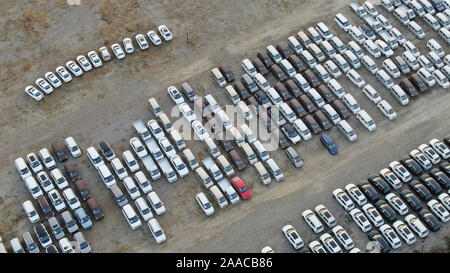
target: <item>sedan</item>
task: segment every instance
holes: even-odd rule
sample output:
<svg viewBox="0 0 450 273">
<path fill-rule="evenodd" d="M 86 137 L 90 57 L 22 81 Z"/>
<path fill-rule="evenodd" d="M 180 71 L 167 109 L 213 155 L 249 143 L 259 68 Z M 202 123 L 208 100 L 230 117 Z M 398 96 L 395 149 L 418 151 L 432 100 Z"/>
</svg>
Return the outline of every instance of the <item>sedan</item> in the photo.
<svg viewBox="0 0 450 273">
<path fill-rule="evenodd" d="M 66 67 L 68 68 L 71 73 L 78 77 L 79 75 L 80 77 L 83 73 L 83 70 L 74 62 L 70 60 L 66 63 Z"/>
<path fill-rule="evenodd" d="M 319 205 L 315 207 L 315 211 L 320 218 L 324 221 L 329 228 L 334 228 L 332 227 L 336 226 L 336 220 L 335 218 L 331 213 L 325 206 L 320 204 L 321 205 Z"/>
<path fill-rule="evenodd" d="M 169 29 L 164 25 L 160 25 L 158 28 L 158 30 L 161 35 L 164 39 L 165 41 L 169 41 L 173 39 L 173 36 Z"/>
<path fill-rule="evenodd" d="M 378 227 L 384 224 L 384 221 L 381 215 L 380 214 L 372 204 L 368 203 L 363 206 L 362 207 L 363 210 L 365 214 L 373 224 L 376 227 Z"/>
<path fill-rule="evenodd" d="M 422 174 L 423 173 L 423 169 L 418 162 L 407 156 L 400 158 L 400 162 L 409 170 L 409 172 L 417 176 Z"/>
<path fill-rule="evenodd" d="M 440 157 L 432 148 L 425 144 L 423 144 L 418 147 L 418 150 L 424 154 L 431 162 L 433 164 L 437 164 L 439 163 L 441 159 Z"/>
<path fill-rule="evenodd" d="M 66 83 L 71 81 L 72 79 L 72 77 L 68 71 L 62 66 L 58 66 L 55 71 L 62 80 Z"/>
<path fill-rule="evenodd" d="M 367 203 L 367 199 L 356 185 L 353 184 L 349 184 L 345 186 L 345 189 L 352 199 L 360 206 L 361 206 Z"/>
<path fill-rule="evenodd" d="M 399 220 L 392 224 L 395 230 L 402 239 L 409 245 L 414 244 L 412 243 L 416 242 L 416 239 L 414 235 L 410 229 L 406 224 Z"/>
<path fill-rule="evenodd" d="M 429 190 L 421 183 L 416 180 L 414 180 L 409 183 L 409 187 L 417 194 L 418 194 L 421 199 L 425 201 L 429 201 L 432 197 L 432 196 Z"/>
<path fill-rule="evenodd" d="M 450 158 L 450 150 L 447 146 L 437 139 L 431 139 L 429 143 L 432 148 L 443 158 L 446 159 Z"/>
<path fill-rule="evenodd" d="M 448 162 L 443 162 L 440 164 L 440 168 L 442 171 L 443 172 L 448 176 L 450 176 L 450 163 Z"/>
<path fill-rule="evenodd" d="M 316 241 L 313 241 L 308 245 L 312 253 L 327 253 L 326 251 L 320 242 L 319 242 L 315 240 Z"/>
<path fill-rule="evenodd" d="M 390 205 L 401 215 L 404 215 L 408 213 L 408 208 L 404 202 L 398 196 L 393 193 L 391 193 L 387 195 L 386 194 L 385 198 Z"/>
<path fill-rule="evenodd" d="M 116 43 L 112 45 L 111 48 L 113 52 L 117 59 L 120 59 L 118 60 L 125 58 L 125 54 L 123 50 L 119 44 L 117 43 Z"/>
<path fill-rule="evenodd" d="M 140 159 L 148 155 L 148 152 L 138 137 L 134 137 L 130 139 L 129 143 L 133 150 Z"/>
<path fill-rule="evenodd" d="M 390 250 L 389 244 L 386 241 L 376 230 L 372 230 L 372 231 L 368 233 L 369 240 L 377 242 L 380 247 L 381 252 L 384 253 L 388 253 Z"/>
<path fill-rule="evenodd" d="M 236 176 L 237 177 L 232 178 L 231 181 L 232 186 L 236 189 L 241 197 L 245 200 L 249 199 L 251 196 L 251 192 L 247 185 L 243 182 L 241 178 Z"/>
<path fill-rule="evenodd" d="M 169 86 L 167 90 L 167 91 L 169 95 L 176 105 L 180 105 L 180 104 L 185 102 L 185 101 L 182 95 L 175 86 Z"/>
<path fill-rule="evenodd" d="M 349 212 L 352 218 L 356 223 L 360 229 L 364 232 L 365 232 L 369 231 L 372 227 L 372 226 L 364 214 L 357 208 L 354 209 Z"/>
<path fill-rule="evenodd" d="M 424 209 L 418 213 L 420 218 L 424 221 L 429 228 L 434 232 L 437 232 L 440 228 L 440 224 L 433 214 L 431 214 L 428 210 Z"/>
<path fill-rule="evenodd" d="M 38 87 L 46 94 L 48 94 L 52 93 L 54 89 L 53 88 L 47 81 L 42 78 L 38 78 L 35 82 Z"/>
<path fill-rule="evenodd" d="M 79 55 L 76 59 L 78 63 L 82 68 L 85 72 L 92 70 L 92 66 L 91 65 L 85 56 L 81 55 Z"/>
<path fill-rule="evenodd" d="M 393 189 L 397 190 L 402 187 L 402 183 L 401 181 L 393 172 L 386 168 L 384 168 L 379 172 L 381 177 L 387 182 L 390 184 Z"/>
<path fill-rule="evenodd" d="M 403 199 L 413 210 L 417 212 L 421 210 L 423 206 L 420 200 L 415 194 L 408 190 L 403 190 L 400 195 Z"/>
<path fill-rule="evenodd" d="M 134 48 L 131 38 L 126 38 L 123 40 L 123 44 L 125 51 L 125 52 L 129 54 L 134 53 Z"/>
<path fill-rule="evenodd" d="M 191 108 L 187 103 L 184 102 L 178 105 L 179 109 L 182 114 L 186 119 L 186 120 L 190 123 L 195 120 L 197 118 L 194 112 Z"/>
<path fill-rule="evenodd" d="M 34 99 L 35 101 L 39 101 L 43 99 L 44 97 L 44 95 L 38 90 L 33 86 L 27 86 L 25 89 L 25 93 Z"/>
<path fill-rule="evenodd" d="M 411 174 L 406 169 L 400 162 L 396 161 L 394 161 L 390 163 L 389 166 L 394 173 L 404 182 L 409 182 L 412 178 Z"/>
<path fill-rule="evenodd" d="M 427 205 L 432 212 L 444 223 L 449 221 L 450 219 L 450 215 L 446 208 L 438 201 L 434 199 L 431 199 L 427 204 Z"/>
<path fill-rule="evenodd" d="M 447 193 L 443 193 L 439 195 L 438 198 L 443 205 L 444 205 L 447 210 L 450 210 L 450 197 Z"/>
<path fill-rule="evenodd" d="M 390 192 L 390 188 L 386 182 L 380 177 L 378 176 L 373 175 L 368 178 L 369 183 L 379 191 L 380 193 L 385 194 L 389 193 Z"/>
<path fill-rule="evenodd" d="M 172 164 L 176 170 L 180 177 L 184 177 L 184 176 L 188 175 L 189 172 L 187 167 L 186 166 L 186 165 L 180 157 L 179 155 L 175 155 L 171 157 L 170 160 Z"/>
<path fill-rule="evenodd" d="M 353 202 L 348 196 L 342 189 L 339 188 L 333 191 L 333 195 L 334 197 L 343 208 L 347 211 L 349 211 L 355 208 L 355 206 Z"/>
<path fill-rule="evenodd" d="M 298 250 L 304 246 L 304 244 L 301 238 L 295 229 L 292 225 L 287 225 L 282 228 L 283 235 L 284 234 L 287 239 L 291 244 L 294 248 Z"/>
<path fill-rule="evenodd" d="M 395 249 L 399 248 L 402 244 L 401 241 L 398 236 L 392 228 L 387 224 L 384 225 L 380 227 L 380 231 L 385 239 L 386 239 L 392 248 Z"/>
<path fill-rule="evenodd" d="M 326 233 L 320 236 L 320 238 L 323 244 L 330 253 L 341 253 L 343 252 L 341 248 L 330 234 Z"/>
<path fill-rule="evenodd" d="M 101 67 L 102 66 L 102 62 L 95 50 L 88 52 L 87 56 L 95 68 Z"/>
<path fill-rule="evenodd" d="M 375 202 L 379 200 L 379 196 L 374 187 L 369 184 L 370 183 L 366 181 L 362 181 L 358 186 L 363 193 L 370 202 Z"/>
<path fill-rule="evenodd" d="M 52 72 L 47 72 L 44 76 L 47 81 L 55 88 L 59 87 L 63 84 L 62 83 L 58 77 Z"/>
<path fill-rule="evenodd" d="M 149 48 L 149 45 L 143 34 L 139 34 L 135 36 L 136 41 L 141 50 L 144 50 Z"/>
<path fill-rule="evenodd" d="M 397 216 L 395 212 L 385 201 L 381 200 L 379 200 L 379 201 L 375 203 L 375 206 L 378 210 L 384 217 L 386 219 L 390 222 L 395 222 L 393 221 L 397 220 Z"/>
<path fill-rule="evenodd" d="M 207 198 L 205 194 L 202 192 L 201 192 L 196 195 L 196 199 L 199 205 L 204 212 L 205 212 L 206 216 L 210 216 L 210 215 L 214 214 L 214 209 L 210 202 Z"/>
<path fill-rule="evenodd" d="M 433 195 L 442 193 L 442 189 L 440 185 L 431 177 L 427 174 L 423 174 L 425 175 L 420 176 L 419 180 L 424 184 Z"/>
<path fill-rule="evenodd" d="M 342 226 L 339 225 L 335 227 L 332 230 L 333 233 L 337 239 L 346 250 L 349 250 L 353 248 L 354 247 L 354 243 L 350 236 L 348 234 L 344 229 Z"/>
<path fill-rule="evenodd" d="M 441 186 L 445 188 L 449 188 L 450 186 L 450 178 L 444 173 L 438 169 L 437 168 L 433 168 L 429 173 Z"/>
<path fill-rule="evenodd" d="M 303 218 L 315 233 L 319 233 L 323 231 L 324 229 L 324 227 L 318 218 L 312 211 L 308 209 L 302 212 L 302 216 Z"/>
<path fill-rule="evenodd" d="M 416 149 L 415 149 L 410 152 L 410 156 L 417 162 L 419 163 L 424 170 L 427 170 L 431 168 L 432 167 L 432 163 L 430 161 L 423 153 Z"/>
<path fill-rule="evenodd" d="M 148 32 L 147 35 L 151 42 L 156 46 L 161 44 L 162 42 L 161 38 L 159 37 L 155 31 L 152 30 Z"/>
</svg>

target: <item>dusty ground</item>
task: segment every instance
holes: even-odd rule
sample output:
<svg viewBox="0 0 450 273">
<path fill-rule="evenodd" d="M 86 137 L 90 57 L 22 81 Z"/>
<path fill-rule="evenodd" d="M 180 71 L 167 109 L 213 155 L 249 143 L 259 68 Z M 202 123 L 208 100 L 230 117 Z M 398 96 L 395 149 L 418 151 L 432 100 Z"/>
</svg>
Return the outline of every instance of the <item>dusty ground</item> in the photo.
<svg viewBox="0 0 450 273">
<path fill-rule="evenodd" d="M 236 76 L 243 74 L 238 62 L 244 58 L 255 56 L 257 51 L 272 43 L 276 43 L 322 20 L 347 43 L 350 37 L 338 30 L 332 19 L 337 12 L 343 12 L 354 23 L 361 23 L 348 8 L 348 1 L 152 1 L 82 1 L 82 6 L 68 6 L 65 1 L 0 1 L 2 31 L 0 33 L 0 78 L 3 89 L 0 94 L 0 158 L 0 176 L 2 180 L 0 195 L 0 233 L 6 241 L 32 228 L 19 205 L 30 196 L 15 170 L 13 162 L 16 157 L 50 146 L 51 141 L 73 135 L 84 149 L 106 138 L 118 154 L 129 148 L 128 139 L 136 134 L 131 124 L 137 117 L 145 121 L 153 117 L 147 109 L 146 99 L 155 96 L 165 108 L 172 106 L 165 92 L 166 87 L 187 80 L 202 94 L 212 93 L 223 106 L 229 101 L 210 78 L 208 70 L 224 62 L 231 63 Z M 349 122 L 357 131 L 359 141 L 350 145 L 334 127 L 330 133 L 340 148 L 340 156 L 332 157 L 321 147 L 317 137 L 296 146 L 306 163 L 300 171 L 292 169 L 282 151 L 270 153 L 280 164 L 286 177 L 284 182 L 265 187 L 253 179 L 251 169 L 239 175 L 249 183 L 254 195 L 251 200 L 217 213 L 207 219 L 195 202 L 194 195 L 203 189 L 193 175 L 170 185 L 163 179 L 152 184 L 169 211 L 159 219 L 169 239 L 162 245 L 157 245 L 146 227 L 136 231 L 131 231 L 123 216 L 85 156 L 74 161 L 80 167 L 82 176 L 104 210 L 107 217 L 86 234 L 95 252 L 179 252 L 186 251 L 209 252 L 255 252 L 268 244 L 281 253 L 293 251 L 281 234 L 281 227 L 287 223 L 293 223 L 306 243 L 317 238 L 300 218 L 301 211 L 323 203 L 338 217 L 338 222 L 348 230 L 359 248 L 364 248 L 368 238 L 353 224 L 344 220 L 343 211 L 331 197 L 331 190 L 351 182 L 356 183 L 433 137 L 441 138 L 449 133 L 449 91 L 436 88 L 412 102 L 406 107 L 401 107 L 378 82 L 361 68 L 361 73 L 366 80 L 380 90 L 381 95 L 392 104 L 400 116 L 393 123 L 385 119 L 375 106 L 345 79 L 340 80 L 347 92 L 351 92 L 377 123 L 377 131 L 369 134 L 353 116 Z M 152 29 L 163 23 L 171 28 L 176 38 L 168 44 L 129 56 L 122 61 L 113 60 L 100 69 L 87 73 L 58 89 L 42 103 L 36 103 L 24 94 L 23 88 L 48 71 L 81 54 Z M 399 252 L 428 251 L 449 234 L 448 223 L 440 231 L 411 247 L 402 247 Z M 426 44 L 413 38 L 406 28 L 400 27 L 391 15 L 387 15 L 388 19 L 424 52 Z M 195 143 L 191 146 L 197 156 L 202 157 L 206 152 L 201 145 Z M 428 38 L 438 36 L 428 28 L 424 27 Z M 185 33 L 189 33 L 191 44 L 186 44 Z"/>
</svg>

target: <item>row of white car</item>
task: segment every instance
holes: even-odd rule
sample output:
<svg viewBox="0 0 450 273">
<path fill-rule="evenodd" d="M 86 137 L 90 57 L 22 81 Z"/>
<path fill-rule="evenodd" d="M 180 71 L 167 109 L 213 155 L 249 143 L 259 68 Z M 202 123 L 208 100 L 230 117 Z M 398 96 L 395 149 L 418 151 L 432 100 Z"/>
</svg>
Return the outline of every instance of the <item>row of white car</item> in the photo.
<svg viewBox="0 0 450 273">
<path fill-rule="evenodd" d="M 71 60 L 65 63 L 66 68 L 62 66 L 59 66 L 55 69 L 57 76 L 51 71 L 46 73 L 43 78 L 39 78 L 34 82 L 38 88 L 32 85 L 25 87 L 25 93 L 31 97 L 36 101 L 41 101 L 44 97 L 44 93 L 47 95 L 52 93 L 54 89 L 59 87 L 64 83 L 69 83 L 72 79 L 72 75 L 79 77 L 85 72 L 91 71 L 93 67 L 97 68 L 103 65 L 102 61 L 96 51 L 94 50 L 87 53 L 88 59 L 83 55 L 79 55 L 76 59 L 77 63 Z M 159 25 L 158 30 L 165 41 L 169 41 L 173 39 L 173 36 L 169 29 L 164 25 Z M 149 49 L 149 44 L 143 34 L 138 34 L 135 38 L 136 42 L 141 50 Z M 126 56 L 121 46 L 117 42 L 111 46 L 111 49 L 117 59 L 122 59 Z M 151 30 L 147 34 L 149 40 L 156 46 L 160 45 L 163 42 L 155 31 Z M 134 46 L 131 38 L 125 38 L 123 41 L 123 46 L 126 53 L 130 54 L 134 52 Z M 100 47 L 99 52 L 104 62 L 111 60 L 111 56 L 106 47 Z"/>
</svg>

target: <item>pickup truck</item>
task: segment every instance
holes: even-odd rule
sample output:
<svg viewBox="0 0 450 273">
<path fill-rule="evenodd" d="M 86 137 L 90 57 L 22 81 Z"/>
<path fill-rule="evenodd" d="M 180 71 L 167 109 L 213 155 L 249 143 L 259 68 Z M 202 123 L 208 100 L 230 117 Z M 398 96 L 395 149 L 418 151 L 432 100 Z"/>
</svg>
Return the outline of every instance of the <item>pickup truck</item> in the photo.
<svg viewBox="0 0 450 273">
<path fill-rule="evenodd" d="M 151 157 L 152 156 L 148 155 L 144 157 L 143 156 L 142 161 L 146 169 L 150 175 L 153 181 L 158 180 L 160 177 L 161 179 L 161 174 L 154 161 Z"/>
<path fill-rule="evenodd" d="M 209 156 L 202 160 L 203 165 L 206 167 L 206 168 L 215 181 L 218 181 L 222 179 L 223 178 L 223 174 L 222 173 L 214 161 L 210 156 Z"/>
<path fill-rule="evenodd" d="M 170 163 L 167 159 L 168 158 L 163 158 L 159 160 L 157 160 L 157 162 L 160 168 L 166 177 L 169 183 L 172 183 L 176 181 L 177 180 L 177 176 L 172 167 Z"/>
<path fill-rule="evenodd" d="M 144 142 L 152 138 L 152 137 L 149 131 L 146 126 L 143 122 L 143 121 L 139 119 L 140 120 L 135 120 L 133 123 L 133 125 L 135 129 L 141 138 Z"/>
<path fill-rule="evenodd" d="M 154 138 L 151 138 L 147 140 L 146 139 L 145 144 L 155 160 L 159 160 L 165 157 L 161 150 L 159 146 Z"/>
<path fill-rule="evenodd" d="M 237 193 L 228 180 L 229 179 L 224 178 L 217 182 L 217 183 L 221 189 L 225 194 L 228 198 L 230 200 L 231 204 L 235 204 L 240 201 L 239 197 Z"/>
<path fill-rule="evenodd" d="M 371 15 L 366 15 L 361 18 L 371 27 L 374 32 L 378 33 L 379 31 L 383 30 L 383 28 L 380 22 L 372 17 Z"/>
<path fill-rule="evenodd" d="M 361 18 L 364 16 L 368 14 L 366 10 L 360 5 L 355 1 L 351 1 L 349 4 L 350 8 Z"/>
</svg>

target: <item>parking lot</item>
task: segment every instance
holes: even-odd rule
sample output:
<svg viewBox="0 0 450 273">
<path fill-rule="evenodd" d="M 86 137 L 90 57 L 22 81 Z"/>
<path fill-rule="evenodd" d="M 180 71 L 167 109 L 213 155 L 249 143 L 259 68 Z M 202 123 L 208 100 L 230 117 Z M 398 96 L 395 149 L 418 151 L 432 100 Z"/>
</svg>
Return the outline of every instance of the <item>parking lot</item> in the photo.
<svg viewBox="0 0 450 273">
<path fill-rule="evenodd" d="M 167 113 L 174 105 L 166 93 L 167 87 L 186 81 L 201 95 L 212 94 L 223 107 L 231 102 L 211 78 L 208 70 L 223 63 L 230 64 L 236 78 L 244 74 L 239 62 L 244 58 L 256 56 L 256 52 L 263 49 L 322 21 L 347 44 L 351 37 L 339 29 L 333 21 L 334 15 L 341 11 L 353 24 L 363 23 L 348 7 L 348 1 L 321 1 L 258 1 L 257 5 L 250 1 L 200 1 L 186 3 L 182 1 L 164 1 L 160 4 L 150 4 L 143 1 L 128 1 L 122 4 L 82 2 L 81 6 L 67 7 L 64 0 L 40 5 L 28 3 L 3 3 L 2 10 L 19 11 L 2 16 L 1 21 L 8 26 L 2 33 L 0 43 L 0 75 L 4 88 L 1 94 L 0 142 L 0 174 L 3 184 L 0 194 L 0 233 L 5 241 L 33 228 L 21 209 L 21 202 L 31 197 L 14 168 L 14 159 L 63 139 L 71 134 L 84 149 L 106 139 L 118 154 L 129 148 L 128 139 L 137 135 L 131 123 L 138 118 L 147 121 L 155 116 L 148 110 L 147 98 L 155 97 Z M 321 145 L 318 136 L 294 146 L 306 164 L 300 169 L 293 169 L 282 149 L 270 153 L 284 172 L 285 181 L 265 186 L 255 179 L 251 168 L 237 174 L 251 187 L 253 198 L 223 210 L 217 208 L 214 216 L 207 218 L 195 202 L 195 195 L 203 189 L 193 173 L 171 185 L 164 179 L 152 183 L 168 211 L 158 218 L 168 239 L 162 246 L 156 244 L 146 226 L 137 231 L 132 231 L 114 201 L 85 155 L 73 161 L 79 167 L 82 176 L 105 213 L 105 218 L 86 233 L 94 252 L 258 252 L 267 244 L 278 252 L 293 252 L 292 248 L 281 233 L 284 224 L 292 224 L 306 243 L 318 238 L 300 217 L 302 211 L 323 203 L 337 218 L 338 223 L 346 229 L 360 249 L 364 250 L 369 238 L 353 222 L 345 220 L 344 211 L 332 197 L 331 192 L 336 188 L 363 180 L 432 138 L 442 138 L 449 134 L 450 93 L 438 86 L 412 100 L 408 106 L 401 106 L 375 78 L 362 67 L 357 71 L 394 107 L 399 117 L 391 122 L 352 84 L 343 76 L 339 81 L 347 92 L 351 93 L 376 122 L 376 132 L 369 132 L 352 116 L 349 121 L 359 137 L 356 143 L 349 143 L 335 127 L 329 133 L 339 148 L 339 155 L 332 157 Z M 164 22 L 171 30 L 176 38 L 160 47 L 134 53 L 119 61 L 115 59 L 98 70 L 88 73 L 57 90 L 42 103 L 36 103 L 23 94 L 23 87 L 45 72 L 82 53 L 149 30 Z M 382 8 L 376 7 L 383 15 L 422 51 L 426 51 L 425 42 L 433 37 L 448 51 L 448 47 L 422 20 L 417 20 L 427 34 L 425 40 L 419 41 Z M 443 224 L 440 231 L 413 245 L 400 247 L 399 252 L 428 251 L 450 234 L 448 224 Z M 208 153 L 201 143 L 189 141 L 188 145 L 199 160 Z M 398 48 L 394 55 L 399 55 L 404 49 Z M 39 16 L 47 11 L 47 20 Z"/>
</svg>

